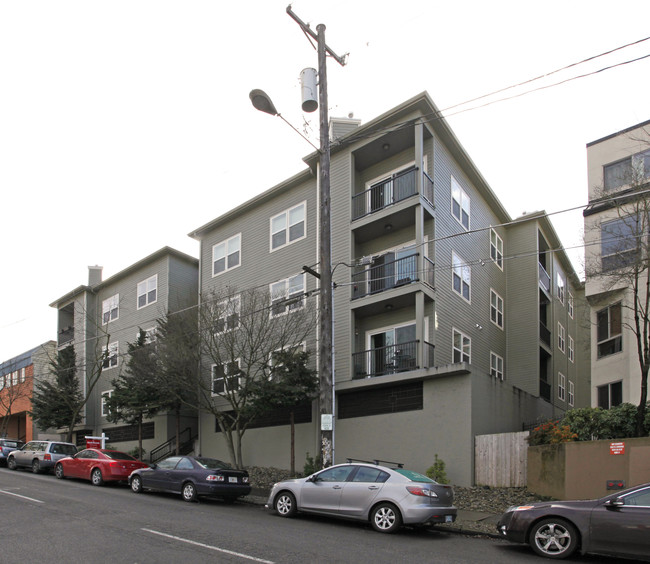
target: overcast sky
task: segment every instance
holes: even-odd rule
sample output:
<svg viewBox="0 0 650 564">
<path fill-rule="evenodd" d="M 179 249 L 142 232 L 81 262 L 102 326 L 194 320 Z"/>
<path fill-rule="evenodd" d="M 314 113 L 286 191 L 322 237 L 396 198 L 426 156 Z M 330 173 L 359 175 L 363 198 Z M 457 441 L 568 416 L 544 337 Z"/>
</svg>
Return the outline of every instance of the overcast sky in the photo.
<svg viewBox="0 0 650 564">
<path fill-rule="evenodd" d="M 213 0 L 44 1 L 0 2 L 0 189 L 2 226 L 0 248 L 0 363 L 56 337 L 56 314 L 48 304 L 88 280 L 88 265 L 102 265 L 105 279 L 166 245 L 198 257 L 198 243 L 186 234 L 303 169 L 302 158 L 313 149 L 281 120 L 253 110 L 247 94 L 255 87 L 267 91 L 284 117 L 318 143 L 318 115 L 301 113 L 299 75 L 302 68 L 318 66 L 316 52 L 298 26 L 286 13 L 286 0 L 217 1 Z M 536 77 L 650 36 L 649 0 L 446 1 L 405 0 L 383 4 L 367 0 L 295 0 L 293 10 L 304 22 L 326 24 L 326 42 L 339 55 L 350 52 L 345 68 L 328 59 L 329 117 L 351 114 L 364 123 L 426 89 L 441 110 Z M 481 101 L 444 112 L 460 141 L 512 217 L 540 209 L 553 212 L 587 203 L 586 143 L 650 118 L 650 58 L 622 64 L 650 54 L 650 41 L 645 41 Z M 581 246 L 581 211 L 551 217 L 565 248 Z M 475 109 L 471 107 L 579 76 L 588 76 Z M 581 248 L 569 250 L 577 271 L 582 272 Z"/>
</svg>

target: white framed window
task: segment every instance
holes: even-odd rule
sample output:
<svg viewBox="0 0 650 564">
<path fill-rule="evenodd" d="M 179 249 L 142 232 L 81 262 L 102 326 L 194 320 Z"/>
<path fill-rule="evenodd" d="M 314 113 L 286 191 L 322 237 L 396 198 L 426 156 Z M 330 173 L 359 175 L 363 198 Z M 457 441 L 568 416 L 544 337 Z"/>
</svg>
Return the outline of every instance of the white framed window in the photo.
<svg viewBox="0 0 650 564">
<path fill-rule="evenodd" d="M 569 335 L 568 338 L 568 355 L 569 361 L 574 362 L 574 350 L 575 346 L 574 345 L 574 341 L 573 337 Z"/>
<path fill-rule="evenodd" d="M 468 231 L 470 227 L 470 199 L 468 195 L 455 178 L 451 175 L 451 208 L 452 214 L 461 225 Z"/>
<path fill-rule="evenodd" d="M 302 203 L 289 209 L 284 211 L 270 219 L 270 248 L 271 252 L 302 239 L 306 237 L 306 202 Z"/>
<path fill-rule="evenodd" d="M 604 188 L 607 192 L 636 182 L 641 182 L 650 177 L 650 150 L 646 150 L 621 160 L 608 164 L 603 167 L 604 183 Z"/>
<path fill-rule="evenodd" d="M 560 351 L 564 353 L 566 344 L 565 341 L 566 337 L 565 336 L 565 330 L 564 326 L 560 323 L 558 321 L 558 347 Z"/>
<path fill-rule="evenodd" d="M 212 382 L 211 391 L 213 396 L 232 394 L 237 392 L 241 386 L 240 373 L 240 359 L 224 364 L 212 364 Z"/>
<path fill-rule="evenodd" d="M 504 363 L 503 358 L 499 355 L 491 351 L 490 354 L 490 376 L 494 377 L 503 381 L 504 379 Z"/>
<path fill-rule="evenodd" d="M 12 386 L 17 386 L 19 382 L 19 375 L 18 371 L 13 371 L 11 375 L 12 377 Z"/>
<path fill-rule="evenodd" d="M 157 302 L 157 287 L 158 275 L 156 274 L 142 281 L 137 284 L 137 310 Z"/>
<path fill-rule="evenodd" d="M 20 374 L 19 379 L 20 383 L 24 383 L 26 378 L 25 367 L 21 368 L 19 372 Z"/>
<path fill-rule="evenodd" d="M 596 332 L 597 338 L 597 358 L 608 356 L 622 351 L 622 313 L 621 302 L 618 302 L 602 309 L 596 313 L 597 321 L 597 328 Z"/>
<path fill-rule="evenodd" d="M 157 327 L 152 327 L 144 330 L 145 334 L 145 344 L 149 344 L 157 340 Z M 140 334 L 139 328 L 135 336 L 134 342 L 138 341 Z"/>
<path fill-rule="evenodd" d="M 558 399 L 562 401 L 565 401 L 566 397 L 566 378 L 564 374 L 560 373 L 558 373 Z"/>
<path fill-rule="evenodd" d="M 569 380 L 568 385 L 568 402 L 569 406 L 573 407 L 574 406 L 575 398 L 575 391 L 574 382 Z"/>
<path fill-rule="evenodd" d="M 467 301 L 471 301 L 471 267 L 458 255 L 452 251 L 452 289 Z"/>
<path fill-rule="evenodd" d="M 305 279 L 305 274 L 303 273 L 274 283 L 270 285 L 271 304 L 271 316 L 281 315 L 300 308 L 304 307 Z"/>
<path fill-rule="evenodd" d="M 106 299 L 102 303 L 102 324 L 106 324 L 119 318 L 119 293 Z"/>
<path fill-rule="evenodd" d="M 216 276 L 240 266 L 241 262 L 241 233 L 232 237 L 213 246 L 212 251 L 213 268 L 212 277 Z"/>
<path fill-rule="evenodd" d="M 240 324 L 241 298 L 238 295 L 222 301 L 218 305 L 218 314 L 219 316 L 216 321 L 216 333 L 219 334 L 239 328 Z"/>
<path fill-rule="evenodd" d="M 646 223 L 636 213 L 601 223 L 601 267 L 603 271 L 622 269 L 632 266 L 639 260 L 645 234 L 643 230 Z"/>
<path fill-rule="evenodd" d="M 557 297 L 562 304 L 566 303 L 565 302 L 565 284 L 564 279 L 559 271 L 556 276 L 557 282 L 556 281 L 557 293 Z"/>
<path fill-rule="evenodd" d="M 574 297 L 572 293 L 568 292 L 567 302 L 567 306 L 568 314 L 571 319 L 574 319 Z"/>
<path fill-rule="evenodd" d="M 453 332 L 452 341 L 452 350 L 453 362 L 456 363 L 464 362 L 471 363 L 471 339 L 469 336 L 454 328 L 452 331 Z"/>
<path fill-rule="evenodd" d="M 491 229 L 490 234 L 490 256 L 493 262 L 503 271 L 503 241 L 494 229 Z"/>
<path fill-rule="evenodd" d="M 110 369 L 116 367 L 118 364 L 119 342 L 113 342 L 104 348 L 104 358 L 102 366 L 104 370 Z"/>
<path fill-rule="evenodd" d="M 504 314 L 503 312 L 504 304 L 503 300 L 499 294 L 492 289 L 490 291 L 490 317 L 492 322 L 500 328 L 503 329 L 504 325 Z"/>
<path fill-rule="evenodd" d="M 108 401 L 112 396 L 113 390 L 109 390 L 101 393 L 101 413 L 102 417 L 107 417 L 109 414 Z"/>
</svg>

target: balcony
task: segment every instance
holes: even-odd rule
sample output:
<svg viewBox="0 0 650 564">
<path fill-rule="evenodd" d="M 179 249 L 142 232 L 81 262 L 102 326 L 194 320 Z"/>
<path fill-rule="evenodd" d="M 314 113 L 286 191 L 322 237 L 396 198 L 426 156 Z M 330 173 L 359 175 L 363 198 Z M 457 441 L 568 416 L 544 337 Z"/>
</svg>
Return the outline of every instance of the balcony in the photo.
<svg viewBox="0 0 650 564">
<path fill-rule="evenodd" d="M 547 272 L 542 264 L 538 262 L 539 272 L 539 283 L 542 288 L 549 294 L 551 293 L 551 280 L 550 276 Z"/>
<path fill-rule="evenodd" d="M 353 354 L 355 372 L 352 379 L 361 379 L 412 371 L 421 368 L 417 364 L 418 340 L 371 349 Z M 433 366 L 434 358 L 434 345 L 424 341 L 426 367 Z"/>
<path fill-rule="evenodd" d="M 550 330 L 546 327 L 544 323 L 540 322 L 539 324 L 540 336 L 540 340 L 550 348 L 551 346 L 551 334 Z"/>
<path fill-rule="evenodd" d="M 352 199 L 352 221 L 356 220 L 400 202 L 417 194 L 417 176 L 419 172 L 417 168 L 413 168 L 395 174 L 390 178 L 378 183 L 361 193 L 354 195 Z M 422 196 L 428 200 L 432 205 L 434 196 L 433 181 L 425 172 L 423 176 L 422 187 Z"/>
<path fill-rule="evenodd" d="M 75 333 L 73 325 L 60 330 L 58 336 L 58 346 L 62 346 L 74 340 L 74 335 Z"/>
<path fill-rule="evenodd" d="M 539 393 L 540 397 L 548 402 L 552 401 L 551 400 L 551 385 L 543 380 L 540 379 L 539 384 Z"/>
</svg>

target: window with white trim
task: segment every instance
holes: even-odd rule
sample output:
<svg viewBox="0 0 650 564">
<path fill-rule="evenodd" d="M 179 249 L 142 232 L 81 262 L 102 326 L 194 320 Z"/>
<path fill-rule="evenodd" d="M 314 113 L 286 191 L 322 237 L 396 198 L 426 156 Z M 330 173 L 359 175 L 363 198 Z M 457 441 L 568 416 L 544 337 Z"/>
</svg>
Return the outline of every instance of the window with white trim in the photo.
<svg viewBox="0 0 650 564">
<path fill-rule="evenodd" d="M 559 372 L 558 375 L 558 399 L 562 401 L 565 401 L 566 397 L 566 379 L 565 375 Z"/>
<path fill-rule="evenodd" d="M 157 287 L 158 275 L 156 274 L 142 281 L 137 284 L 137 310 L 157 302 Z"/>
<path fill-rule="evenodd" d="M 212 365 L 212 387 L 211 389 L 212 395 L 226 395 L 236 393 L 241 386 L 240 375 L 241 377 L 240 364 L 240 359 L 224 364 L 216 364 Z"/>
<path fill-rule="evenodd" d="M 25 367 L 21 368 L 19 372 L 20 374 L 19 379 L 20 383 L 24 383 L 26 378 L 25 370 L 27 369 L 23 368 Z"/>
<path fill-rule="evenodd" d="M 574 341 L 573 337 L 569 335 L 568 338 L 568 357 L 570 362 L 574 362 Z"/>
<path fill-rule="evenodd" d="M 568 386 L 569 384 L 568 393 L 568 402 L 569 406 L 573 407 L 574 406 L 575 396 L 575 390 L 574 383 L 573 381 L 569 381 Z"/>
<path fill-rule="evenodd" d="M 241 263 L 241 233 L 232 237 L 213 246 L 212 249 L 212 256 L 213 266 L 212 275 L 213 277 L 238 267 Z"/>
<path fill-rule="evenodd" d="M 306 204 L 304 202 L 287 210 L 286 210 L 270 219 L 270 229 L 271 251 L 281 248 L 306 237 L 305 219 L 306 213 Z"/>
<path fill-rule="evenodd" d="M 106 324 L 119 318 L 119 293 L 106 299 L 102 303 L 102 324 Z"/>
<path fill-rule="evenodd" d="M 572 293 L 568 291 L 567 304 L 567 308 L 569 317 L 572 319 L 574 318 L 574 297 Z"/>
<path fill-rule="evenodd" d="M 558 271 L 557 276 L 557 296 L 560 302 L 563 304 L 565 303 L 565 283 L 564 279 L 561 274 Z"/>
<path fill-rule="evenodd" d="M 471 338 L 460 331 L 456 329 L 453 329 L 452 350 L 453 362 L 456 363 L 464 362 L 471 363 Z"/>
<path fill-rule="evenodd" d="M 637 182 L 641 183 L 645 179 L 650 178 L 650 150 L 646 150 L 616 162 L 608 164 L 603 167 L 604 183 L 604 187 L 605 191 L 609 191 Z"/>
<path fill-rule="evenodd" d="M 558 347 L 560 351 L 564 353 L 565 351 L 565 343 L 566 335 L 564 326 L 559 322 L 558 323 Z"/>
<path fill-rule="evenodd" d="M 601 223 L 601 267 L 603 271 L 622 269 L 635 265 L 641 256 L 642 247 L 645 243 L 644 223 L 637 214 L 633 214 Z"/>
<path fill-rule="evenodd" d="M 240 325 L 240 320 L 241 300 L 239 295 L 222 301 L 218 305 L 218 317 L 215 322 L 217 335 L 218 334 L 237 329 Z"/>
<path fill-rule="evenodd" d="M 622 319 L 621 302 L 606 307 L 597 312 L 597 328 L 596 332 L 597 338 L 597 358 L 608 356 L 622 351 Z"/>
<path fill-rule="evenodd" d="M 470 227 L 470 199 L 468 195 L 455 178 L 451 175 L 451 208 L 452 214 L 461 225 L 468 231 Z"/>
<path fill-rule="evenodd" d="M 490 255 L 493 262 L 503 271 L 503 241 L 494 229 L 491 229 L 490 236 Z"/>
<path fill-rule="evenodd" d="M 104 353 L 103 362 L 102 366 L 104 370 L 110 369 L 115 367 L 118 365 L 118 361 L 119 343 L 114 341 L 104 348 Z"/>
<path fill-rule="evenodd" d="M 461 296 L 468 301 L 471 301 L 471 267 L 458 255 L 452 251 L 452 289 Z"/>
<path fill-rule="evenodd" d="M 19 375 L 18 371 L 13 371 L 12 374 L 12 386 L 17 386 L 18 384 L 19 379 Z"/>
<path fill-rule="evenodd" d="M 303 307 L 304 303 L 305 283 L 305 274 L 303 273 L 274 283 L 270 285 L 271 304 L 271 316 L 281 315 Z"/>
<path fill-rule="evenodd" d="M 504 362 L 502 357 L 491 351 L 490 354 L 490 374 L 491 376 L 504 381 Z"/>
<path fill-rule="evenodd" d="M 101 393 L 101 413 L 102 417 L 107 417 L 109 414 L 108 401 L 112 396 L 113 390 L 109 390 Z"/>
<path fill-rule="evenodd" d="M 500 328 L 503 329 L 504 325 L 503 309 L 504 305 L 503 300 L 499 294 L 492 289 L 490 291 L 490 313 L 491 321 Z"/>
</svg>

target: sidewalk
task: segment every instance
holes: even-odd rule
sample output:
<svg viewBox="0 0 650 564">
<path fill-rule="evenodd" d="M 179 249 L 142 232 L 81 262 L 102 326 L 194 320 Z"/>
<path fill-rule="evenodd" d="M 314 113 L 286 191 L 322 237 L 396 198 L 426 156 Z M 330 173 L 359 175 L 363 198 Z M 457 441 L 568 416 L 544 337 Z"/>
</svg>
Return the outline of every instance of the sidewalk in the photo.
<svg viewBox="0 0 650 564">
<path fill-rule="evenodd" d="M 449 524 L 433 525 L 433 529 L 463 534 L 478 535 L 485 535 L 498 537 L 496 526 L 501 515 L 497 515 L 485 512 L 458 509 L 456 522 Z M 243 502 L 256 505 L 264 506 L 268 499 L 268 491 L 261 489 L 253 488 L 251 494 L 241 499 Z"/>
</svg>

